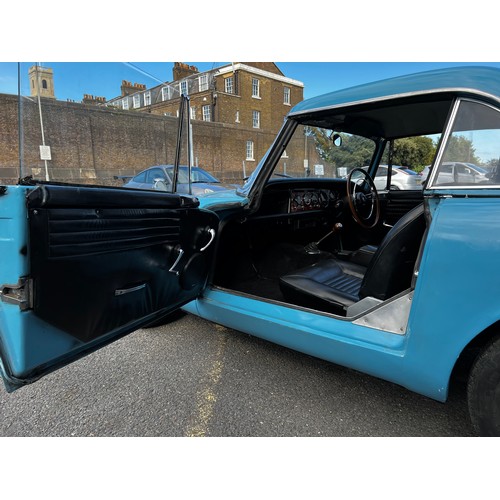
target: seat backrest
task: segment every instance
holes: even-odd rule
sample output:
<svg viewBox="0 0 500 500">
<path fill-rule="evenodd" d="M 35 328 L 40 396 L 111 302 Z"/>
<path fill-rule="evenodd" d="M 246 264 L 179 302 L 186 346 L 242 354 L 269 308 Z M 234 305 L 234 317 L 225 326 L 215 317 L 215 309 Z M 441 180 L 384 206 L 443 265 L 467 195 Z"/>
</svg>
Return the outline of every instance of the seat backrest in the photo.
<svg viewBox="0 0 500 500">
<path fill-rule="evenodd" d="M 384 300 L 393 296 L 411 286 L 412 275 L 425 228 L 424 205 L 420 204 L 402 217 L 387 234 L 375 253 L 364 276 L 359 295 L 360 299 L 369 296 Z"/>
</svg>

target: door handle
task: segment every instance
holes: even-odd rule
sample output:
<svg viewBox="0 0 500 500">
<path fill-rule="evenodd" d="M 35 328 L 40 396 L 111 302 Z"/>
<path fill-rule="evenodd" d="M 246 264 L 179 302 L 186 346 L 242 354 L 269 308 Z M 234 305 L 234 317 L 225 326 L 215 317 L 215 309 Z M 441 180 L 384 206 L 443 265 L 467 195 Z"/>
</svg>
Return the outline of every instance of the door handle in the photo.
<svg viewBox="0 0 500 500">
<path fill-rule="evenodd" d="M 200 249 L 200 252 L 202 252 L 208 248 L 212 243 L 215 237 L 215 230 L 211 228 L 211 229 L 207 230 L 210 235 L 210 239 L 207 244 Z"/>
<path fill-rule="evenodd" d="M 184 250 L 181 248 L 179 248 L 178 254 L 176 259 L 175 261 L 169 270 L 169 272 L 171 272 L 177 275 L 179 275 L 179 270 L 175 268 L 180 262 L 184 254 Z"/>
</svg>

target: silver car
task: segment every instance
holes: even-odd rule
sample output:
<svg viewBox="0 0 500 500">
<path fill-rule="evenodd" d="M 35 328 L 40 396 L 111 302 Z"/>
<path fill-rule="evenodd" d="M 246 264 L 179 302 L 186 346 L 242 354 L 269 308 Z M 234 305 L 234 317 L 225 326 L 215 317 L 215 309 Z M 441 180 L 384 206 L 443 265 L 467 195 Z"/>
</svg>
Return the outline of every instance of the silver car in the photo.
<svg viewBox="0 0 500 500">
<path fill-rule="evenodd" d="M 404 166 L 392 166 L 391 176 L 390 189 L 395 190 L 418 190 L 422 188 L 422 182 L 420 174 Z M 374 180 L 375 187 L 379 190 L 385 190 L 387 186 L 388 165 L 379 165 Z M 361 174 L 355 173 L 353 176 L 353 180 L 361 178 Z M 366 165 L 362 170 L 369 170 Z"/>
<path fill-rule="evenodd" d="M 171 191 L 172 187 L 174 165 L 158 165 L 146 169 L 137 174 L 123 185 L 128 188 L 157 190 L 164 191 Z M 235 186 L 221 183 L 219 180 L 200 167 L 191 167 L 191 188 L 192 194 L 198 197 L 218 191 L 230 189 L 234 189 Z M 180 166 L 178 177 L 177 192 L 182 193 L 188 193 L 189 187 L 188 166 Z"/>
<path fill-rule="evenodd" d="M 436 185 L 443 184 L 476 184 L 484 181 L 488 182 L 488 171 L 471 163 L 455 162 L 443 162 L 439 167 L 438 179 L 435 182 Z M 423 168 L 421 179 L 422 183 L 425 182 L 430 172 L 430 165 Z"/>
</svg>

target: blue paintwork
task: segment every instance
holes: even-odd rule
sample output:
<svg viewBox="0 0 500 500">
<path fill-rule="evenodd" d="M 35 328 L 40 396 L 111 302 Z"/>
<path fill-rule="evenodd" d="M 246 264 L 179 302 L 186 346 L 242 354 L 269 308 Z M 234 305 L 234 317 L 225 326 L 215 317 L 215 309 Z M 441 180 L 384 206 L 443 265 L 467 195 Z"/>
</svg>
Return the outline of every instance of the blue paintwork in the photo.
<svg viewBox="0 0 500 500">
<path fill-rule="evenodd" d="M 199 198 L 201 208 L 203 208 L 215 211 L 225 209 L 225 210 L 230 209 L 245 207 L 248 202 L 247 198 L 237 194 L 236 188 L 235 190 L 229 190 L 216 192 L 204 195 L 205 196 Z"/>
<path fill-rule="evenodd" d="M 434 214 L 420 268 L 407 329 L 405 335 L 394 334 L 354 324 L 350 321 L 251 299 L 216 289 L 207 289 L 203 297 L 185 307 L 187 311 L 224 325 L 317 357 L 353 368 L 401 385 L 411 390 L 441 401 L 447 398 L 450 374 L 462 350 L 475 336 L 500 319 L 500 309 L 498 305 L 498 280 L 500 276 L 500 261 L 495 257 L 500 251 L 500 191 L 495 198 L 446 198 L 435 201 Z"/>
<path fill-rule="evenodd" d="M 476 93 L 482 93 L 497 97 L 500 96 L 500 69 L 489 67 L 458 67 L 454 68 L 442 69 L 397 77 L 361 85 L 311 98 L 303 101 L 298 104 L 291 110 L 290 115 L 318 109 L 351 105 L 357 102 L 368 101 L 379 98 L 387 98 L 412 93 L 418 93 L 437 92 L 450 89 L 461 90 L 466 90 Z"/>
<path fill-rule="evenodd" d="M 59 330 L 49 326 L 38 318 L 30 311 L 20 312 L 18 305 L 0 301 L 0 340 L 5 363 L 9 365 L 14 376 L 21 377 L 27 372 L 44 362 L 59 356 L 76 347 L 80 346 L 81 342 Z M 26 224 L 27 216 L 25 203 L 26 187 L 16 186 L 9 186 L 5 195 L 0 198 L 0 254 L 2 258 L 2 264 L 0 268 L 0 284 L 17 284 L 19 277 L 29 276 L 29 266 L 26 250 L 27 243 Z"/>
</svg>

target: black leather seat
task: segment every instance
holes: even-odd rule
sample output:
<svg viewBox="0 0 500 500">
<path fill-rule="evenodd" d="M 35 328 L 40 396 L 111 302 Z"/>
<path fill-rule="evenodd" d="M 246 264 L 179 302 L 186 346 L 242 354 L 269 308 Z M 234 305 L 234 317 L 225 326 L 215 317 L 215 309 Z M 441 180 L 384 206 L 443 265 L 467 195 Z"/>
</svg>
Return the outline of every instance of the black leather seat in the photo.
<svg viewBox="0 0 500 500">
<path fill-rule="evenodd" d="M 411 286 L 412 274 L 425 228 L 424 209 L 422 203 L 403 216 L 386 235 L 367 266 L 333 258 L 324 260 L 281 277 L 280 288 L 286 301 L 302 306 L 343 315 L 348 307 L 366 296 L 384 300 L 391 297 Z"/>
</svg>

